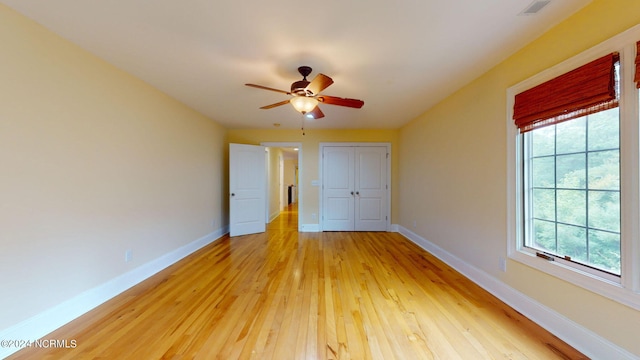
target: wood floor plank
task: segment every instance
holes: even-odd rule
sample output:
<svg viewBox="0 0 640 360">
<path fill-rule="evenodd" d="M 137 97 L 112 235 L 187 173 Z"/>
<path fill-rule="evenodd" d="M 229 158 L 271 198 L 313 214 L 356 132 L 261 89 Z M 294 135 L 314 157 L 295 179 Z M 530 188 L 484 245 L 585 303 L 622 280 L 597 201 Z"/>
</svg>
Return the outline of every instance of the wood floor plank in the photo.
<svg viewBox="0 0 640 360">
<path fill-rule="evenodd" d="M 293 207 L 269 224 L 265 233 L 232 238 L 224 237 L 50 334 L 46 339 L 75 339 L 76 349 L 28 348 L 15 354 L 8 359 L 337 359 L 587 359 L 582 355 L 399 234 L 356 232 L 298 233 L 297 210 Z"/>
</svg>

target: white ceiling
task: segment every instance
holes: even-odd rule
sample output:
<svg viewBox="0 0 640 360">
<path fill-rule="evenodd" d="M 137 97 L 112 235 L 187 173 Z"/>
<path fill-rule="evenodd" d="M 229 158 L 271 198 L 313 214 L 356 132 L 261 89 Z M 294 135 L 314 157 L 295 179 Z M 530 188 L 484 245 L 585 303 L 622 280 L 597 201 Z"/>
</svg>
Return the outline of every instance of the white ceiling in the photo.
<svg viewBox="0 0 640 360">
<path fill-rule="evenodd" d="M 533 17 L 519 15 L 533 0 L 328 0 L 320 2 L 281 0 L 102 0 L 0 0 L 5 4 L 118 67 L 140 78 L 228 128 L 273 128 L 273 123 L 281 123 L 281 128 L 299 128 L 302 117 L 289 104 L 265 111 L 258 107 L 287 99 L 288 95 L 246 87 L 244 83 L 254 83 L 288 91 L 291 83 L 302 78 L 296 70 L 299 65 L 310 65 L 314 70 L 309 80 L 319 72 L 332 77 L 335 82 L 323 94 L 364 100 L 365 104 L 361 110 L 321 104 L 325 118 L 305 121 L 305 128 L 398 128 L 492 67 L 585 5 L 590 0 L 554 0 Z"/>
</svg>

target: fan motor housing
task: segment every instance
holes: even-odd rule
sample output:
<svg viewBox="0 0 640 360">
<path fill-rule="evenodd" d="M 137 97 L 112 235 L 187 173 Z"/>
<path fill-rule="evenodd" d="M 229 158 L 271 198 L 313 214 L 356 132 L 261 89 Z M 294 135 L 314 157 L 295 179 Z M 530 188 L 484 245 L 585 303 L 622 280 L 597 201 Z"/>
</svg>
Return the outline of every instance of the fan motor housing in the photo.
<svg viewBox="0 0 640 360">
<path fill-rule="evenodd" d="M 306 80 L 301 80 L 293 83 L 292 82 L 291 89 L 291 93 L 300 96 L 306 96 L 308 95 L 305 89 L 308 85 L 310 82 Z"/>
</svg>

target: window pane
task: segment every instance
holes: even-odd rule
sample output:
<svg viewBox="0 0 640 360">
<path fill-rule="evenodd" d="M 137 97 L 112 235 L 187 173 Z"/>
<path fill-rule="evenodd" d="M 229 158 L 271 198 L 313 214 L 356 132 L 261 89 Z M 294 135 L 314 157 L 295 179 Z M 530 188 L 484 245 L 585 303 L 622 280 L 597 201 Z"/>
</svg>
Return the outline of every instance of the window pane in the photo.
<svg viewBox="0 0 640 360">
<path fill-rule="evenodd" d="M 619 108 L 609 109 L 611 110 L 602 111 L 588 116 L 588 146 L 589 150 L 615 149 L 619 147 Z"/>
<path fill-rule="evenodd" d="M 541 189 L 533 189 L 533 217 L 539 219 L 543 219 L 553 221 L 555 221 L 555 190 Z"/>
<path fill-rule="evenodd" d="M 620 235 L 594 230 L 589 230 L 589 250 L 590 264 L 594 266 L 611 272 L 616 274 L 620 274 Z"/>
<path fill-rule="evenodd" d="M 620 232 L 620 192 L 602 191 L 589 191 L 589 203 L 588 207 L 589 215 L 589 227 L 616 232 Z"/>
<path fill-rule="evenodd" d="M 551 155 L 555 154 L 555 126 L 550 126 L 542 128 L 532 131 L 531 142 L 532 140 L 532 155 L 535 157 L 542 156 Z"/>
<path fill-rule="evenodd" d="M 589 189 L 614 190 L 620 190 L 619 150 L 613 150 L 611 151 L 600 151 L 587 154 L 589 166 L 588 170 L 589 174 L 588 179 L 589 185 Z"/>
<path fill-rule="evenodd" d="M 553 253 L 555 253 L 556 247 L 555 241 L 556 241 L 555 227 L 555 223 L 546 221 L 538 220 L 534 220 L 533 223 L 534 230 L 533 239 L 533 243 L 529 245 L 535 248 Z"/>
<path fill-rule="evenodd" d="M 557 221 L 560 222 L 575 225 L 586 226 L 586 192 L 579 190 L 557 190 Z"/>
<path fill-rule="evenodd" d="M 579 152 L 584 152 L 586 148 L 586 117 L 583 117 L 572 120 L 563 122 L 556 125 L 556 153 L 561 154 Z"/>
<path fill-rule="evenodd" d="M 533 176 L 532 181 L 534 187 L 555 187 L 555 157 L 548 156 L 548 157 L 537 158 L 533 159 L 532 164 L 532 172 Z"/>
<path fill-rule="evenodd" d="M 570 256 L 572 260 L 577 261 L 585 262 L 588 260 L 587 255 L 587 246 L 586 229 L 581 227 L 558 224 L 557 230 L 558 234 L 558 247 L 557 254 L 561 256 Z"/>
<path fill-rule="evenodd" d="M 586 189 L 586 158 L 584 153 L 580 153 L 580 154 L 557 156 L 556 161 L 557 183 L 557 188 L 565 188 Z"/>
</svg>

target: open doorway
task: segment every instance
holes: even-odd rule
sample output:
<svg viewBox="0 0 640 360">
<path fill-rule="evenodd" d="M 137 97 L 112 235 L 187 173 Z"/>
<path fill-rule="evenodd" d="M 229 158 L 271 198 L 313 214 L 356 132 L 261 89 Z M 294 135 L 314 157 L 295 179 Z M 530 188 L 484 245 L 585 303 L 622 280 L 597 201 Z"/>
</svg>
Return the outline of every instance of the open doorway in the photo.
<svg viewBox="0 0 640 360">
<path fill-rule="evenodd" d="M 266 223 L 270 223 L 285 211 L 288 218 L 295 217 L 296 223 L 300 224 L 300 213 L 298 210 L 302 208 L 303 197 L 301 196 L 302 192 L 302 186 L 299 180 L 302 174 L 302 143 L 278 142 L 264 142 L 260 145 L 267 147 L 267 166 L 268 170 L 267 179 L 267 186 Z M 298 231 L 300 231 L 299 225 L 297 225 Z"/>
</svg>

